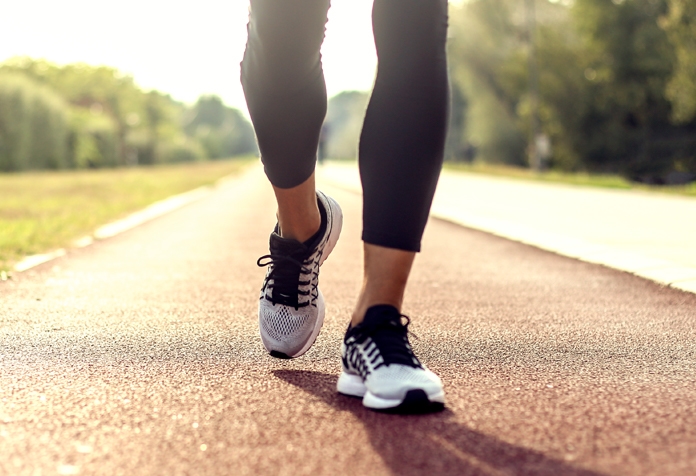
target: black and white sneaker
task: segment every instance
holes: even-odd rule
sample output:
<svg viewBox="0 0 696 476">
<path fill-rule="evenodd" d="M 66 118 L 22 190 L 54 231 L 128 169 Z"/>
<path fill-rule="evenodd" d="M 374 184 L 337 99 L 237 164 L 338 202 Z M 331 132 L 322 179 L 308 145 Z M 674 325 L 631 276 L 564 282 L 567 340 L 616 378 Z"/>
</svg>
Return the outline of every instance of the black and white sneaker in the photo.
<svg viewBox="0 0 696 476">
<path fill-rule="evenodd" d="M 363 322 L 356 326 L 348 329 L 341 347 L 343 370 L 338 380 L 337 389 L 339 393 L 362 398 L 364 406 L 374 410 L 414 413 L 437 411 L 444 408 L 444 392 L 440 378 L 422 365 L 414 354 L 408 340 L 408 318 L 401 315 L 397 309 L 388 305 L 377 305 L 368 309 Z M 407 320 L 406 324 L 402 323 L 403 317 Z"/>
<path fill-rule="evenodd" d="M 261 289 L 259 304 L 259 326 L 262 342 L 271 355 L 280 358 L 293 358 L 302 355 L 312 346 L 318 335 L 322 326 L 325 314 L 325 306 L 323 297 L 318 287 L 319 269 L 337 243 L 342 227 L 342 212 L 335 200 L 318 191 L 317 196 L 322 222 L 320 229 L 308 242 L 301 243 L 296 240 L 282 238 L 277 225 L 270 237 L 270 254 L 260 257 L 256 264 L 269 267 Z"/>
</svg>

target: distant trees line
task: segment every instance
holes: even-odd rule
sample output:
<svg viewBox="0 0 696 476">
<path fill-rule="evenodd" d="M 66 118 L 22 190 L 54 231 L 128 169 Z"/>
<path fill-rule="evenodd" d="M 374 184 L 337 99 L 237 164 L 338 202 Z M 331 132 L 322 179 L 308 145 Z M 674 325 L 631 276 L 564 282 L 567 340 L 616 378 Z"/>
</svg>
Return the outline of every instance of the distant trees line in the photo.
<svg viewBox="0 0 696 476">
<path fill-rule="evenodd" d="M 532 145 L 545 148 L 543 166 L 559 170 L 622 174 L 630 179 L 654 183 L 682 182 L 696 178 L 696 0 L 469 0 L 451 8 L 449 52 L 452 87 L 452 103 L 446 160 L 495 162 L 529 167 Z M 20 58 L 0 65 L 0 171 L 34 168 L 93 167 L 217 158 L 256 150 L 252 127 L 237 110 L 228 108 L 215 96 L 202 97 L 194 107 L 187 107 L 158 92 L 144 92 L 128 77 L 111 68 L 74 65 L 59 67 L 46 62 Z M 347 91 L 330 99 L 325 129 L 325 154 L 332 158 L 354 158 L 368 93 Z M 530 95 L 532 70 L 537 69 L 538 96 Z M 530 6 L 534 7 L 535 26 L 531 28 Z M 533 137 L 531 123 L 537 122 L 538 137 Z"/>
<path fill-rule="evenodd" d="M 15 58 L 0 65 L 0 172 L 33 169 L 91 168 L 215 159 L 255 152 L 256 146 L 252 127 L 239 111 L 228 107 L 217 96 L 202 96 L 194 106 L 189 107 L 160 92 L 141 90 L 131 78 L 112 68 L 77 64 L 58 66 L 46 61 L 26 58 Z"/>
<path fill-rule="evenodd" d="M 653 183 L 678 182 L 696 178 L 696 0 L 537 0 L 533 2 L 536 23 L 534 39 L 538 77 L 538 100 L 536 108 L 530 93 L 530 56 L 529 2 L 517 0 L 470 0 L 457 7 L 451 6 L 449 53 L 452 87 L 452 104 L 447 159 L 458 161 L 478 160 L 524 166 L 529 166 L 532 114 L 537 113 L 540 134 L 549 144 L 544 166 L 553 169 L 621 174 L 631 179 Z M 366 94 L 351 92 L 331 98 L 327 120 L 329 124 L 328 156 L 354 158 L 360 122 L 368 98 Z"/>
</svg>

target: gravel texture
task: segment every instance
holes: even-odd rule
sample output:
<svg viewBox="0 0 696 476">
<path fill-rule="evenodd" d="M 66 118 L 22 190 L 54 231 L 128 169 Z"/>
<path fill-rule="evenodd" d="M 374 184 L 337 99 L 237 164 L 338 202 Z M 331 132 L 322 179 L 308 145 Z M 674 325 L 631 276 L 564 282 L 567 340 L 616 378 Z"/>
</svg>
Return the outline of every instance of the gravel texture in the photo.
<svg viewBox="0 0 696 476">
<path fill-rule="evenodd" d="M 359 400 L 336 395 L 334 387 L 340 369 L 339 346 L 360 281 L 360 196 L 328 187 L 346 214 L 343 237 L 322 270 L 321 287 L 328 304 L 327 322 L 314 347 L 303 357 L 288 362 L 266 356 L 257 334 L 256 305 L 264 271 L 254 262 L 267 251 L 268 235 L 274 223 L 272 192 L 257 168 L 205 199 L 118 236 L 71 253 L 0 284 L 0 473 L 9 475 L 94 474 L 127 475 L 268 474 L 635 475 L 695 475 L 696 466 L 696 295 L 660 286 L 628 274 L 577 261 L 432 219 L 411 280 L 404 312 L 411 316 L 415 353 L 446 382 L 447 410 L 434 415 L 400 416 L 379 414 L 363 409 Z"/>
</svg>

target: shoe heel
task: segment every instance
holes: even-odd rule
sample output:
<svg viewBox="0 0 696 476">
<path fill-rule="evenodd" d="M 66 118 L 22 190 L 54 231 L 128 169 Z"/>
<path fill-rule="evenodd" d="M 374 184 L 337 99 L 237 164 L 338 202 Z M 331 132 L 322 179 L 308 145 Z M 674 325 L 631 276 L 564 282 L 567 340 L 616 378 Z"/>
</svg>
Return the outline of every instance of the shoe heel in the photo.
<svg viewBox="0 0 696 476">
<path fill-rule="evenodd" d="M 349 374 L 344 371 L 339 377 L 337 384 L 337 389 L 338 393 L 348 396 L 360 398 L 364 397 L 367 390 L 361 377 L 353 374 Z"/>
</svg>

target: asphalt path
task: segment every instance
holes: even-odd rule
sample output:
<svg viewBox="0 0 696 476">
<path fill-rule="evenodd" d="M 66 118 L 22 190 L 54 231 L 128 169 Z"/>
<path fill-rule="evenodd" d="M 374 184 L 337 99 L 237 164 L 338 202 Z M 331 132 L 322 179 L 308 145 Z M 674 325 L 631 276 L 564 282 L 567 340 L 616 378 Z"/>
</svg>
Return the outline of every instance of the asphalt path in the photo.
<svg viewBox="0 0 696 476">
<path fill-rule="evenodd" d="M 582 262 L 437 220 L 430 221 L 409 287 L 404 312 L 412 316 L 413 345 L 421 360 L 444 379 L 448 406 L 441 414 L 411 416 L 385 415 L 364 409 L 359 400 L 337 395 L 334 388 L 340 368 L 339 345 L 360 281 L 360 196 L 333 187 L 324 188 L 344 207 L 345 227 L 337 248 L 322 268 L 321 287 L 327 301 L 327 320 L 316 344 L 304 357 L 290 361 L 273 359 L 264 352 L 257 333 L 256 310 L 259 289 L 265 270 L 256 266 L 256 259 L 265 253 L 274 218 L 273 195 L 258 168 L 197 202 L 115 237 L 73 252 L 0 283 L 0 473 L 11 475 L 91 474 L 136 475 L 256 474 L 497 475 L 696 475 L 696 296 L 614 270 Z"/>
</svg>

